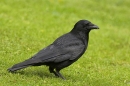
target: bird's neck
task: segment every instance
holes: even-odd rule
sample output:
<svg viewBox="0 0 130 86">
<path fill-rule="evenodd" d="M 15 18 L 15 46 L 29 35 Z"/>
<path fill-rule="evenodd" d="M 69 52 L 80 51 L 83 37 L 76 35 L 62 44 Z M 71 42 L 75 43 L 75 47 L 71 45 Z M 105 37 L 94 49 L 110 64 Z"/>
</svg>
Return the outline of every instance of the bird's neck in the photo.
<svg viewBox="0 0 130 86">
<path fill-rule="evenodd" d="M 91 31 L 77 31 L 73 32 L 75 31 L 71 32 L 76 35 L 80 40 L 82 40 L 85 45 L 87 45 L 89 40 L 89 32 Z"/>
<path fill-rule="evenodd" d="M 80 37 L 81 37 L 84 44 L 87 45 L 88 45 L 89 37 L 89 32 L 79 32 Z"/>
</svg>

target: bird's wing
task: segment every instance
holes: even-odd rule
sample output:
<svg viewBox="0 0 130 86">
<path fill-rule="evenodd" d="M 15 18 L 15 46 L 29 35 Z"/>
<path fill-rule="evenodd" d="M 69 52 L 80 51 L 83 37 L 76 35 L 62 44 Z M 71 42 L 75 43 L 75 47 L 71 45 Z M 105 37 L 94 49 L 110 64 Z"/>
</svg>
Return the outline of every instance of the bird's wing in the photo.
<svg viewBox="0 0 130 86">
<path fill-rule="evenodd" d="M 36 63 L 36 60 L 39 62 L 37 63 L 42 62 L 61 62 L 67 60 L 73 60 L 81 56 L 84 52 L 86 48 L 84 47 L 86 47 L 81 40 L 78 39 L 74 36 L 70 34 L 65 34 L 67 35 L 64 35 L 56 40 L 55 42 L 54 40 L 54 43 L 45 48 L 40 51 L 30 59 L 34 59 Z"/>
<path fill-rule="evenodd" d="M 84 49 L 84 45 L 70 44 L 70 46 L 67 46 L 63 48 L 53 45 L 51 45 L 46 48 L 42 50 L 34 56 L 33 57 L 32 59 L 37 59 L 37 62 L 39 60 L 41 62 L 57 62 L 55 63 L 60 62 L 67 60 L 73 60 L 79 57 L 83 54 L 85 50 Z"/>
<path fill-rule="evenodd" d="M 61 55 L 66 52 L 61 49 L 59 49 L 61 48 L 56 46 L 52 44 L 47 47 L 41 50 L 30 59 L 34 59 L 35 60 L 36 59 L 42 62 L 54 61 L 52 60 L 56 59 L 54 58 Z"/>
<path fill-rule="evenodd" d="M 74 45 L 67 47 L 66 48 L 65 52 L 66 50 L 66 52 L 60 55 L 55 58 L 54 62 L 61 62 L 67 60 L 73 60 L 78 58 L 83 54 L 85 50 L 84 51 L 85 47 L 84 45 L 79 45 L 79 46 L 74 44 Z"/>
</svg>

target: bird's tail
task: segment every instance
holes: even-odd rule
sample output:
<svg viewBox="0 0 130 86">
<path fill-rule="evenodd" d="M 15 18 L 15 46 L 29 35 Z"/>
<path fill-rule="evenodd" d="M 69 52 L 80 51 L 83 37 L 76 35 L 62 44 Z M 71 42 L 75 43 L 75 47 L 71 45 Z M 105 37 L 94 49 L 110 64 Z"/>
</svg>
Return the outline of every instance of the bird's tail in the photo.
<svg viewBox="0 0 130 86">
<path fill-rule="evenodd" d="M 12 72 L 25 68 L 34 64 L 34 61 L 30 59 L 26 60 L 23 62 L 13 65 L 11 68 L 7 69 L 9 72 Z"/>
</svg>

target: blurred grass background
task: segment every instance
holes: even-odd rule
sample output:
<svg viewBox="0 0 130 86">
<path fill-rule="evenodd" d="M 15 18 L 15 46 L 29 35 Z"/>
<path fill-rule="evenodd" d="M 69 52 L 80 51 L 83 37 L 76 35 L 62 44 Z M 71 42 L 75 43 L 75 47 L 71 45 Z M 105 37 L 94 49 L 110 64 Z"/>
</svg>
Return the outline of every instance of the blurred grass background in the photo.
<svg viewBox="0 0 130 86">
<path fill-rule="evenodd" d="M 130 25 L 129 23 L 130 19 L 130 9 L 129 11 L 130 5 L 130 0 L 99 0 L 101 1 L 93 0 L 50 0 L 0 0 L 0 60 L 0 85 L 3 86 L 129 86 L 130 84 L 130 29 L 129 31 Z M 44 47 L 48 45 L 54 41 L 58 37 L 65 33 L 69 32 L 73 27 L 76 22 L 81 19 L 85 19 L 89 20 L 101 28 L 98 30 L 94 30 L 90 32 L 90 36 L 89 45 L 86 53 L 75 63 L 67 68 L 63 69 L 61 72 L 67 80 L 65 81 L 55 77 L 54 75 L 49 73 L 48 68 L 44 66 L 38 67 L 33 67 L 22 70 L 15 74 L 8 73 L 6 70 L 14 64 L 24 60 L 30 57 Z"/>
</svg>

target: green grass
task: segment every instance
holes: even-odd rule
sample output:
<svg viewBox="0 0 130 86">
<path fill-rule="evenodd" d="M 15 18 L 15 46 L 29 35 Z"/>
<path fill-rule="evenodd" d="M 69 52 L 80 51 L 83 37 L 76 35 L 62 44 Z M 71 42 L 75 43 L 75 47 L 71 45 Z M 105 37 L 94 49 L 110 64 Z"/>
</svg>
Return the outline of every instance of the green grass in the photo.
<svg viewBox="0 0 130 86">
<path fill-rule="evenodd" d="M 130 86 L 130 23 L 129 25 L 130 19 L 130 4 L 129 0 L 99 0 L 101 1 L 95 0 L 0 0 L 0 60 L 0 86 Z M 67 80 L 62 80 L 49 73 L 48 67 L 44 66 L 36 67 L 32 67 L 22 70 L 15 74 L 8 73 L 6 70 L 14 64 L 22 61 L 30 57 L 44 47 L 48 45 L 54 41 L 58 37 L 65 33 L 69 32 L 72 28 L 75 23 L 81 19 L 87 19 L 98 25 L 101 28 L 98 30 L 94 30 L 90 32 L 90 36 L 89 45 L 87 50 L 85 54 L 76 62 L 72 65 L 62 70 L 61 72 Z"/>
</svg>

